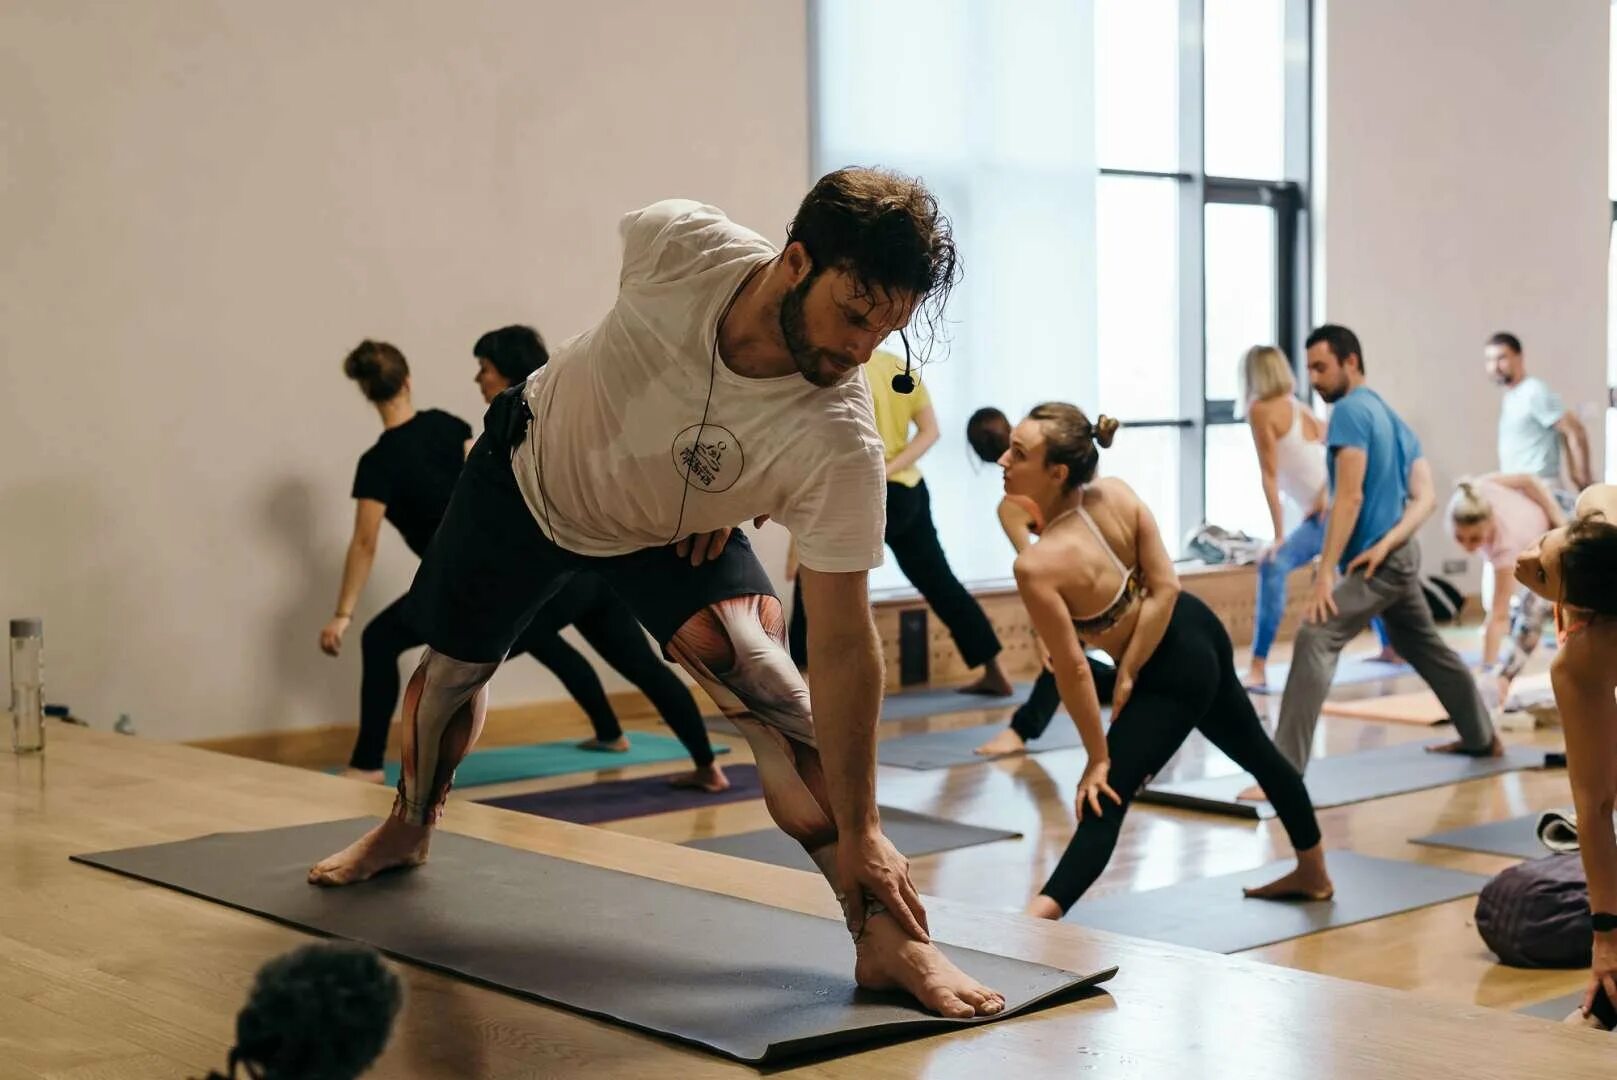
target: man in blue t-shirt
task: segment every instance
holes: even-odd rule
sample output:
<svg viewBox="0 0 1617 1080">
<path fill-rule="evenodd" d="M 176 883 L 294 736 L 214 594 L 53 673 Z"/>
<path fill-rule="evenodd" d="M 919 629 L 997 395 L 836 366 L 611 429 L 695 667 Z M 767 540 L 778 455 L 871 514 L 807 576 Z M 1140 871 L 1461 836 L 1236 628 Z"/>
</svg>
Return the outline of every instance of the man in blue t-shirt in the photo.
<svg viewBox="0 0 1617 1080">
<path fill-rule="evenodd" d="M 1341 650 L 1380 614 L 1393 646 L 1434 691 L 1458 729 L 1460 739 L 1428 749 L 1490 757 L 1503 752 L 1468 667 L 1439 635 L 1420 583 L 1420 551 L 1413 534 L 1436 508 L 1431 473 L 1416 435 L 1366 383 L 1362 351 L 1356 335 L 1344 327 L 1325 324 L 1307 338 L 1307 360 L 1311 385 L 1333 407 L 1326 435 L 1330 503 L 1323 550 L 1295 645 L 1276 732 L 1277 747 L 1302 772 L 1306 767 L 1321 706 L 1329 690 Z"/>
</svg>

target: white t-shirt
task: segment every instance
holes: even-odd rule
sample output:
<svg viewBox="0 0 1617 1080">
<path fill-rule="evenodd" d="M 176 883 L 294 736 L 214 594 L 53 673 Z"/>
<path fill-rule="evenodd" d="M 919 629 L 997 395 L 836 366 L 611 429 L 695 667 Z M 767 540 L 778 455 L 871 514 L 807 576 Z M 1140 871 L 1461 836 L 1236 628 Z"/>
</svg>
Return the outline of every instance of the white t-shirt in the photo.
<svg viewBox="0 0 1617 1080">
<path fill-rule="evenodd" d="M 1558 479 L 1560 472 L 1560 435 L 1554 426 L 1566 412 L 1564 402 L 1541 380 L 1530 375 L 1503 394 L 1498 435 L 1500 472 L 1529 474 L 1552 480 Z"/>
<path fill-rule="evenodd" d="M 563 343 L 527 383 L 523 395 L 536 419 L 512 459 L 517 482 L 542 531 L 565 550 L 602 557 L 661 545 L 768 514 L 795 534 L 802 566 L 825 572 L 864 571 L 882 564 L 885 515 L 884 457 L 867 385 L 855 372 L 834 388 L 818 388 L 798 374 L 759 379 L 738 376 L 716 355 L 717 323 L 748 275 L 777 254 L 765 238 L 733 223 L 718 209 L 687 200 L 668 200 L 624 216 L 619 227 L 624 246 L 619 296 L 609 314 L 593 328 Z"/>
</svg>

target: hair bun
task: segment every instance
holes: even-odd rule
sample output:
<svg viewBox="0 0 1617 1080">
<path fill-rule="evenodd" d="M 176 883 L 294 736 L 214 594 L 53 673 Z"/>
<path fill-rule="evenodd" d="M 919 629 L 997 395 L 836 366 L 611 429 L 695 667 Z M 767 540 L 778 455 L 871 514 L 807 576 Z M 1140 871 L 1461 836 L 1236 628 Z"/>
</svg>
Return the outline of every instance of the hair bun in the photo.
<svg viewBox="0 0 1617 1080">
<path fill-rule="evenodd" d="M 1101 414 L 1093 425 L 1094 441 L 1102 448 L 1109 448 L 1120 425 L 1117 419 Z"/>
</svg>

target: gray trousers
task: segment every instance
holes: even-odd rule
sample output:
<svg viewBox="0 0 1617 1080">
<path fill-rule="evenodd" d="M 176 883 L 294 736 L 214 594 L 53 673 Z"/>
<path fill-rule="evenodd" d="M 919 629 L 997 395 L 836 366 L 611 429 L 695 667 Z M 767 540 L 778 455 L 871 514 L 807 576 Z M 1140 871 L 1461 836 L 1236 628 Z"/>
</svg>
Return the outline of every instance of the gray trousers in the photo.
<svg viewBox="0 0 1617 1080">
<path fill-rule="evenodd" d="M 1305 623 L 1299 628 L 1281 706 L 1275 741 L 1283 756 L 1301 772 L 1305 772 L 1320 711 L 1329 691 L 1341 650 L 1379 614 L 1393 646 L 1432 689 L 1455 725 L 1466 749 L 1485 750 L 1493 740 L 1493 728 L 1475 681 L 1464 662 L 1440 636 L 1419 582 L 1420 550 L 1413 539 L 1394 551 L 1368 581 L 1360 571 L 1339 580 L 1333 595 L 1338 613 L 1323 623 Z"/>
</svg>

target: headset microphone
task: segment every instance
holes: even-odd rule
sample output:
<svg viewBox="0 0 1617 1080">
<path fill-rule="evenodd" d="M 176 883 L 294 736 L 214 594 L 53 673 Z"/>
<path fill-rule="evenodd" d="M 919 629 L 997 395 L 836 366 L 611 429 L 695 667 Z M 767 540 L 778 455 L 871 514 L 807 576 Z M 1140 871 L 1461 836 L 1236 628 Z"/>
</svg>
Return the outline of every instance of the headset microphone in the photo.
<svg viewBox="0 0 1617 1080">
<path fill-rule="evenodd" d="M 900 330 L 900 337 L 905 349 L 905 369 L 903 373 L 894 375 L 891 382 L 892 389 L 897 393 L 907 395 L 913 392 L 916 387 L 916 382 L 911 372 L 910 350 L 906 335 Z"/>
</svg>

